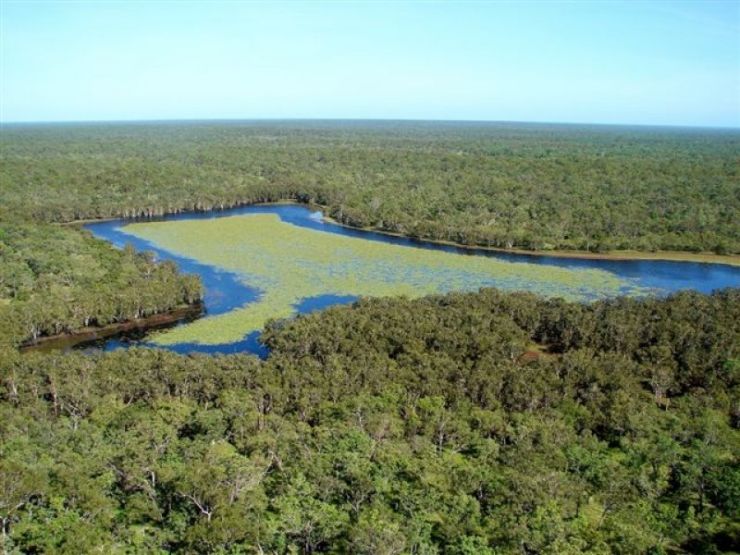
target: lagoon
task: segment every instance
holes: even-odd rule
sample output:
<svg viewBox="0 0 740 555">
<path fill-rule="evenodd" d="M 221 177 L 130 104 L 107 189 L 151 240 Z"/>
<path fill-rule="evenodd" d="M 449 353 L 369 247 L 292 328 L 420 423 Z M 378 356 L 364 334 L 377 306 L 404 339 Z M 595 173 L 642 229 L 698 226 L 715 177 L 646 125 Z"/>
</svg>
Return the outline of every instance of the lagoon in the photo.
<svg viewBox="0 0 740 555">
<path fill-rule="evenodd" d="M 245 351 L 265 355 L 257 337 L 268 319 L 289 317 L 337 304 L 348 303 L 361 296 L 404 295 L 410 297 L 453 291 L 469 291 L 484 287 L 496 287 L 507 290 L 527 290 L 547 296 L 587 301 L 624 295 L 663 295 L 686 288 L 707 292 L 720 288 L 740 285 L 740 268 L 729 265 L 651 260 L 598 260 L 496 252 L 443 245 L 348 228 L 324 220 L 321 213 L 302 205 L 252 205 L 218 212 L 178 214 L 150 220 L 114 220 L 85 225 L 94 235 L 122 248 L 128 242 L 140 250 L 153 251 L 158 258 L 176 261 L 182 271 L 200 274 L 205 286 L 206 317 L 132 341 L 109 340 L 102 345 L 107 350 L 131 343 L 165 347 L 180 352 L 232 353 Z"/>
</svg>

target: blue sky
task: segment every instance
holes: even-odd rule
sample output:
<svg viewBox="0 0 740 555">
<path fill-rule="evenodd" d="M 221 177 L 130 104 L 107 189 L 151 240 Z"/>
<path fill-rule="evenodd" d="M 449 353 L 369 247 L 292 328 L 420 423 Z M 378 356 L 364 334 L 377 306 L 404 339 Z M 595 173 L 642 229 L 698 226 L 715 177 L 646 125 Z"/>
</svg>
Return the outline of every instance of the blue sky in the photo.
<svg viewBox="0 0 740 555">
<path fill-rule="evenodd" d="M 0 121 L 126 120 L 212 118 L 376 118 L 588 122 L 740 127 L 740 1 L 669 2 L 305 2 L 42 2 L 1 0 Z"/>
</svg>

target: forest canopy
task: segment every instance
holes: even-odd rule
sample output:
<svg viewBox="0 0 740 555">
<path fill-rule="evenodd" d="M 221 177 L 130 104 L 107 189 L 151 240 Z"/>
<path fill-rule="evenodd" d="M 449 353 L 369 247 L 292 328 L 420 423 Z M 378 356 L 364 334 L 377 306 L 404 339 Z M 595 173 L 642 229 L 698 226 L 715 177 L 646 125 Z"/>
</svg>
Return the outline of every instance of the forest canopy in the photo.
<svg viewBox="0 0 740 555">
<path fill-rule="evenodd" d="M 264 336 L 273 353 L 265 362 L 251 356 L 183 356 L 150 348 L 97 354 L 21 355 L 8 352 L 0 356 L 0 514 L 6 550 L 22 552 L 283 553 L 433 554 L 564 553 L 714 553 L 737 550 L 740 518 L 740 467 L 737 460 L 740 437 L 740 301 L 737 289 L 706 295 L 682 293 L 663 300 L 613 300 L 586 305 L 487 290 L 476 293 L 414 299 L 374 299 L 271 325 Z"/>
<path fill-rule="evenodd" d="M 17 345 L 40 337 L 72 332 L 88 326 L 101 326 L 166 312 L 178 307 L 197 303 L 204 295 L 199 276 L 181 274 L 174 262 L 156 262 L 151 253 L 138 253 L 129 246 L 121 250 L 75 229 L 40 223 L 0 223 L 0 345 Z"/>
<path fill-rule="evenodd" d="M 491 289 L 418 298 L 375 298 L 288 320 L 271 320 L 261 335 L 269 357 L 184 355 L 157 349 L 20 353 L 17 345 L 34 338 L 158 314 L 200 302 L 203 292 L 200 280 L 131 247 L 117 249 L 71 223 L 85 218 L 140 217 L 288 199 L 317 204 L 342 223 L 420 237 L 507 248 L 604 250 L 617 249 L 740 252 L 739 139 L 737 131 L 519 124 L 360 122 L 191 122 L 187 123 L 4 125 L 0 142 L 0 541 L 6 553 L 315 553 L 483 555 L 549 553 L 719 553 L 740 551 L 740 289 L 729 289 L 706 295 L 685 291 L 666 298 L 619 298 L 587 304 Z"/>
<path fill-rule="evenodd" d="M 62 222 L 85 218 L 152 215 L 188 210 L 216 209 L 251 202 L 292 199 L 325 205 L 329 215 L 346 224 L 465 244 L 537 250 L 566 249 L 597 251 L 617 249 L 703 251 L 740 254 L 740 234 L 737 221 L 740 210 L 740 134 L 735 130 L 489 123 L 373 122 L 255 122 L 5 125 L 0 152 L 0 217 Z"/>
</svg>

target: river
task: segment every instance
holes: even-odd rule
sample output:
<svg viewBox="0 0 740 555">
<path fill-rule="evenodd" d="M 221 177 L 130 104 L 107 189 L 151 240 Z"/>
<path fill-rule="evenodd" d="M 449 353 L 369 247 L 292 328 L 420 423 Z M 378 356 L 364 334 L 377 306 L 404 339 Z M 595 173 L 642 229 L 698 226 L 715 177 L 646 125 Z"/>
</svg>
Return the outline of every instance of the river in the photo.
<svg viewBox="0 0 740 555">
<path fill-rule="evenodd" d="M 740 268 L 730 265 L 680 261 L 583 259 L 501 252 L 444 245 L 349 228 L 325 221 L 320 212 L 314 211 L 303 205 L 276 204 L 272 205 L 256 205 L 211 212 L 174 214 L 153 220 L 138 220 L 148 222 L 157 221 L 210 220 L 221 218 L 262 214 L 276 215 L 283 222 L 306 229 L 385 244 L 489 258 L 514 265 L 522 263 L 574 270 L 602 270 L 653 294 L 662 295 L 686 289 L 708 292 L 721 288 L 740 286 Z M 259 288 L 253 287 L 245 276 L 192 258 L 183 252 L 177 254 L 128 231 L 126 227 L 134 221 L 128 220 L 111 220 L 86 224 L 85 227 L 97 237 L 108 241 L 120 248 L 129 242 L 138 250 L 154 251 L 158 259 L 175 261 L 182 271 L 200 275 L 205 287 L 205 314 L 210 317 L 226 314 L 258 301 L 262 292 Z M 259 342 L 259 332 L 252 331 L 240 340 L 216 344 L 181 342 L 166 347 L 178 352 L 233 353 L 245 351 L 263 356 L 267 353 Z M 333 305 L 353 302 L 357 296 L 350 294 L 322 294 L 302 299 L 293 306 L 296 313 L 303 314 Z M 92 347 L 108 350 L 133 345 L 152 345 L 147 335 L 117 337 L 100 341 Z"/>
</svg>

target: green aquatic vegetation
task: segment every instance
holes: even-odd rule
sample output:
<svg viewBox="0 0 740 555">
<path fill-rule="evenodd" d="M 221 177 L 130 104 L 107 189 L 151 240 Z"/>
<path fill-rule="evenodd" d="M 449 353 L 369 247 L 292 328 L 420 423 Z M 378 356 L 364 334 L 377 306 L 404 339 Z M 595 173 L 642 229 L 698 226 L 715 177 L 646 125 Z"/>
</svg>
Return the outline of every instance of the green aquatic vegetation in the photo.
<svg viewBox="0 0 740 555">
<path fill-rule="evenodd" d="M 560 268 L 527 263 L 511 263 L 492 258 L 397 245 L 311 230 L 283 222 L 274 213 L 211 219 L 127 224 L 125 231 L 169 251 L 243 276 L 244 283 L 263 292 L 258 300 L 225 314 L 205 318 L 157 335 L 153 341 L 162 344 L 192 342 L 204 344 L 217 344 L 238 341 L 250 332 L 261 329 L 269 319 L 289 317 L 296 312 L 295 305 L 303 299 L 328 294 L 364 296 L 405 296 L 411 298 L 436 293 L 477 290 L 482 287 L 532 291 L 547 296 L 571 299 L 593 299 L 638 292 L 637 286 L 605 271 Z"/>
</svg>

